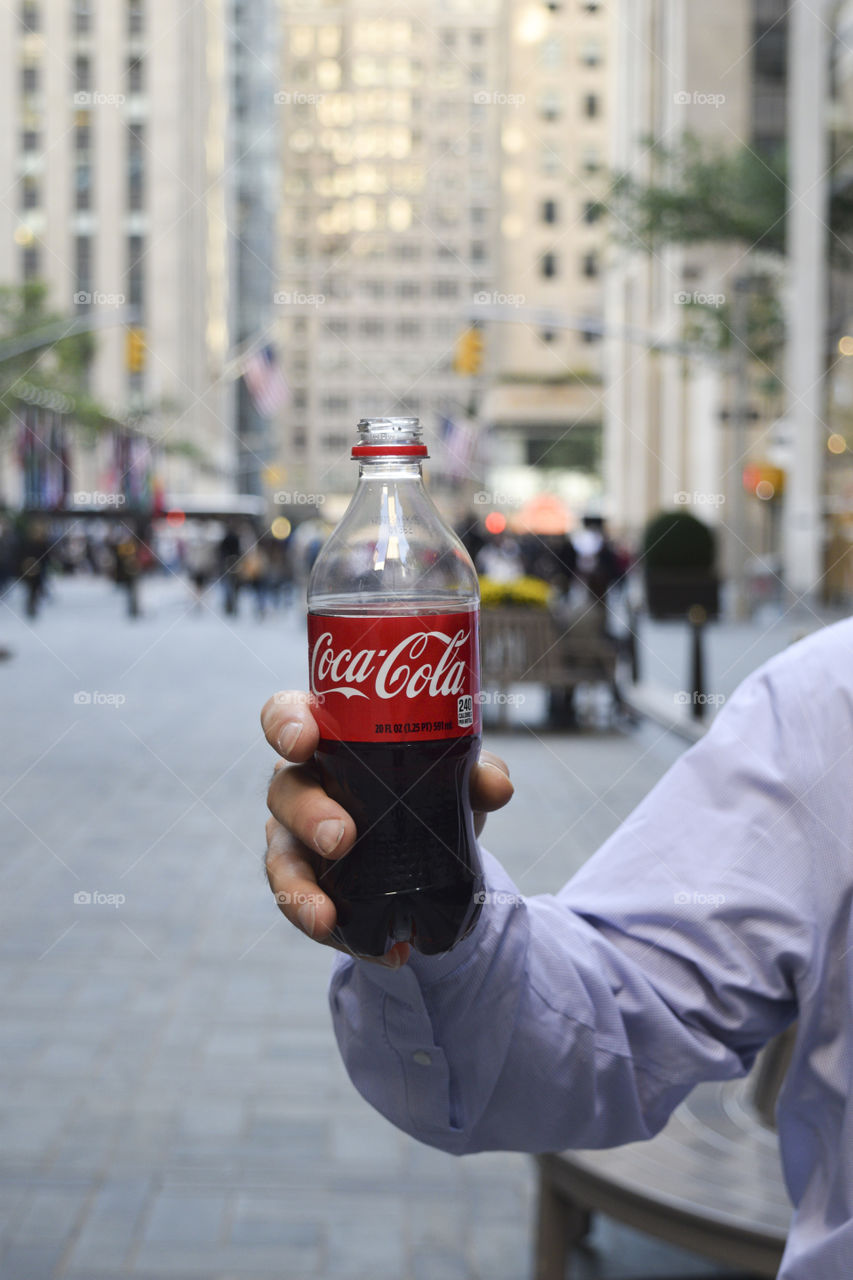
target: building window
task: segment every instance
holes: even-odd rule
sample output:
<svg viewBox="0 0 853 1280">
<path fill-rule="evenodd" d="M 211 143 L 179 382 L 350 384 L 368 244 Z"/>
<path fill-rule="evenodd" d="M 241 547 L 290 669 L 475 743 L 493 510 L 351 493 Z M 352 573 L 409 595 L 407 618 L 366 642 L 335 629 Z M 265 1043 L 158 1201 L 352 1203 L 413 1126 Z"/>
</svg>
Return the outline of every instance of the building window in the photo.
<svg viewBox="0 0 853 1280">
<path fill-rule="evenodd" d="M 593 344 L 601 340 L 601 333 L 595 331 L 590 329 L 584 329 L 582 332 L 582 341 L 586 344 Z"/>
<path fill-rule="evenodd" d="M 551 36 L 542 41 L 540 48 L 539 59 L 541 67 L 550 70 L 559 70 L 562 63 L 562 43 L 558 36 Z"/>
<path fill-rule="evenodd" d="M 88 33 L 91 29 L 92 23 L 92 15 L 91 0 L 74 0 L 73 7 L 73 27 L 74 33 L 79 35 Z"/>
<path fill-rule="evenodd" d="M 142 236 L 129 236 L 127 245 L 128 255 L 127 285 L 129 306 L 141 309 L 144 304 L 144 242 Z"/>
<path fill-rule="evenodd" d="M 332 320 L 328 322 L 328 328 L 331 333 L 342 340 L 348 336 L 348 322 L 345 320 Z"/>
<path fill-rule="evenodd" d="M 590 119 L 598 117 L 600 104 L 598 95 L 594 93 L 589 93 L 584 96 L 583 103 L 583 113 L 585 117 Z"/>
<path fill-rule="evenodd" d="M 20 12 L 20 23 L 24 30 L 30 32 L 38 32 L 40 29 L 40 15 L 38 6 L 34 0 L 23 0 Z"/>
<path fill-rule="evenodd" d="M 475 28 L 470 30 L 469 37 L 469 41 L 472 47 L 481 47 L 485 42 L 485 36 L 486 34 L 484 30 Z"/>
<path fill-rule="evenodd" d="M 22 151 L 29 153 L 40 150 L 40 136 L 37 130 L 28 129 L 22 132 L 21 141 Z"/>
<path fill-rule="evenodd" d="M 398 338 L 420 339 L 422 335 L 420 322 L 416 320 L 405 319 L 398 322 L 396 328 Z"/>
<path fill-rule="evenodd" d="M 86 162 L 78 162 L 75 166 L 75 209 L 80 210 L 87 210 L 91 208 L 92 200 L 92 175 L 91 166 Z"/>
<path fill-rule="evenodd" d="M 471 243 L 471 250 L 470 257 L 473 262 L 483 262 L 486 258 L 486 246 L 484 242 L 480 241 L 475 241 Z"/>
<path fill-rule="evenodd" d="M 592 145 L 584 148 L 582 163 L 584 171 L 588 173 L 593 173 L 598 171 L 601 166 L 601 155 L 598 147 Z"/>
<path fill-rule="evenodd" d="M 397 283 L 395 287 L 395 296 L 401 299 L 414 300 L 420 298 L 420 285 L 415 281 L 404 280 Z"/>
<path fill-rule="evenodd" d="M 563 111 L 561 94 L 556 88 L 548 88 L 540 95 L 538 103 L 539 114 L 543 120 L 550 122 L 558 121 Z"/>
<path fill-rule="evenodd" d="M 91 61 L 89 57 L 81 55 L 77 55 L 74 61 L 74 88 L 75 92 L 86 92 L 92 89 Z"/>
<path fill-rule="evenodd" d="M 384 324 L 382 320 L 377 319 L 370 317 L 363 317 L 359 323 L 359 332 L 363 337 L 380 338 L 384 337 Z"/>
<path fill-rule="evenodd" d="M 35 178 L 28 176 L 23 179 L 22 187 L 21 204 L 24 210 L 38 208 L 40 194 L 39 185 Z"/>
<path fill-rule="evenodd" d="M 74 143 L 77 152 L 88 152 L 91 146 L 91 131 L 90 118 L 87 112 L 78 112 L 76 118 Z"/>
<path fill-rule="evenodd" d="M 75 274 L 76 288 L 77 292 L 92 293 L 92 239 L 88 236 L 76 236 L 75 241 Z"/>
<path fill-rule="evenodd" d="M 145 24 L 144 19 L 144 0 L 128 0 L 127 18 L 128 22 L 128 34 L 133 35 L 143 34 Z"/>
<path fill-rule="evenodd" d="M 22 276 L 25 281 L 30 281 L 38 278 L 40 274 L 40 257 L 38 247 L 30 245 L 24 248 L 22 252 Z"/>
<path fill-rule="evenodd" d="M 591 67 L 595 67 L 600 65 L 602 61 L 602 46 L 600 41 L 596 38 L 589 38 L 582 43 L 581 50 L 581 62 L 585 65 Z"/>
<path fill-rule="evenodd" d="M 37 65 L 30 64 L 21 67 L 21 89 L 23 94 L 33 94 L 37 92 L 39 88 L 39 69 Z"/>
<path fill-rule="evenodd" d="M 583 221 L 587 224 L 594 224 L 600 219 L 602 212 L 602 207 L 600 203 L 595 201 L 586 201 L 583 206 Z"/>
<path fill-rule="evenodd" d="M 457 280 L 439 279 L 433 282 L 433 291 L 435 296 L 441 298 L 456 298 L 458 295 L 458 284 Z"/>
<path fill-rule="evenodd" d="M 128 92 L 132 94 L 141 94 L 144 90 L 144 61 L 140 58 L 129 58 L 127 66 L 127 78 Z"/>
<path fill-rule="evenodd" d="M 599 258 L 597 251 L 591 250 L 584 254 L 582 260 L 582 275 L 586 278 L 590 279 L 597 278 L 600 272 Z"/>
<path fill-rule="evenodd" d="M 145 186 L 144 179 L 145 175 L 144 166 L 144 128 L 142 124 L 136 122 L 128 131 L 128 162 L 127 177 L 128 181 L 127 200 L 129 210 L 138 211 L 144 208 Z"/>
<path fill-rule="evenodd" d="M 542 202 L 541 209 L 541 222 L 549 224 L 555 224 L 558 220 L 558 209 L 557 202 L 552 199 L 548 199 Z"/>
<path fill-rule="evenodd" d="M 542 256 L 539 262 L 540 268 L 540 273 L 543 278 L 553 278 L 557 276 L 558 272 L 557 256 L 552 252 L 545 252 Z"/>
<path fill-rule="evenodd" d="M 601 0 L 581 0 L 581 7 L 585 12 L 592 13 L 597 13 L 601 7 Z"/>
</svg>

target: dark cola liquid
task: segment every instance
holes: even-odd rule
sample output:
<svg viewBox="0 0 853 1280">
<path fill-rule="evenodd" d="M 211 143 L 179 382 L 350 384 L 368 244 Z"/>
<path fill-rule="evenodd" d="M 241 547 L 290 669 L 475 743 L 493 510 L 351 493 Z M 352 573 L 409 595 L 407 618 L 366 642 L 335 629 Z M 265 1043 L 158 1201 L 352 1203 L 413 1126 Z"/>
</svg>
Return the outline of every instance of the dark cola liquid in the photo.
<svg viewBox="0 0 853 1280">
<path fill-rule="evenodd" d="M 353 816 L 359 836 L 350 852 L 321 873 L 320 885 L 335 902 L 338 916 L 337 936 L 349 950 L 360 955 L 381 956 L 395 940 L 408 940 L 424 955 L 449 951 L 473 926 L 481 909 L 482 874 L 469 799 L 469 778 L 481 748 L 478 735 L 437 740 L 385 743 L 321 741 L 316 756 L 327 792 Z"/>
</svg>

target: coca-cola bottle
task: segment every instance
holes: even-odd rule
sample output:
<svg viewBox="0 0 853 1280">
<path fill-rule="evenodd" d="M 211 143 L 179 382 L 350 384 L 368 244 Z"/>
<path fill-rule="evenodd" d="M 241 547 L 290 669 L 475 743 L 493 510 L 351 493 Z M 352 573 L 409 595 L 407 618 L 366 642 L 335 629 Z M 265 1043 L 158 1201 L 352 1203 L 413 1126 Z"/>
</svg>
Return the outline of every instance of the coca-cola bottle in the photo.
<svg viewBox="0 0 853 1280">
<path fill-rule="evenodd" d="M 396 941 L 407 940 L 424 955 L 449 951 L 473 927 L 482 901 L 482 874 L 469 797 L 469 780 L 481 741 L 478 626 L 479 593 L 476 573 L 467 552 L 437 510 L 423 484 L 422 461 L 427 455 L 417 418 L 362 419 L 353 455 L 359 462 L 359 482 L 349 507 L 315 562 L 308 588 L 310 685 L 321 739 L 316 757 L 327 792 L 353 816 L 358 835 L 352 850 L 320 871 L 320 884 L 337 906 L 337 936 L 355 955 L 380 956 Z"/>
</svg>

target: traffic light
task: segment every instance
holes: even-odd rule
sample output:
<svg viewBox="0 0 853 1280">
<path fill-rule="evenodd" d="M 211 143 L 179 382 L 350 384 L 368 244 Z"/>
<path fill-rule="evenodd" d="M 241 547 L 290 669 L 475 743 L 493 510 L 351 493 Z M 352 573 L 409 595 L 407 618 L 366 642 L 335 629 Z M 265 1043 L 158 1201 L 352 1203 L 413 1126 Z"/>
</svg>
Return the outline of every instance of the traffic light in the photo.
<svg viewBox="0 0 853 1280">
<path fill-rule="evenodd" d="M 479 373 L 482 368 L 484 352 L 484 338 L 480 326 L 472 326 L 462 332 L 457 340 L 453 366 L 456 373 L 466 376 L 473 376 Z"/>
<path fill-rule="evenodd" d="M 140 373 L 145 369 L 147 345 L 146 347 L 144 330 L 135 327 L 127 329 L 126 344 L 126 363 L 128 372 L 136 374 Z"/>
</svg>

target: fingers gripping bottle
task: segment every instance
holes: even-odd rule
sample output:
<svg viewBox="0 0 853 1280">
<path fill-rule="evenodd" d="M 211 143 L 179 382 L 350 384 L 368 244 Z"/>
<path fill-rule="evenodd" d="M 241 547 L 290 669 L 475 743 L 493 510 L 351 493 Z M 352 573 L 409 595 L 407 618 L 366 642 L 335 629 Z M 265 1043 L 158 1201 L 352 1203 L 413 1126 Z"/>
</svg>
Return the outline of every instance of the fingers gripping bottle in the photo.
<svg viewBox="0 0 853 1280">
<path fill-rule="evenodd" d="M 337 906 L 339 939 L 356 955 L 381 956 L 397 940 L 407 940 L 424 955 L 448 951 L 473 928 L 482 901 L 482 873 L 469 799 L 469 778 L 481 746 L 478 646 L 479 595 L 477 576 L 467 552 L 437 510 L 423 485 L 422 462 L 427 453 L 416 418 L 362 419 L 353 455 L 359 464 L 359 479 L 351 504 L 315 562 L 308 588 L 310 682 L 321 739 L 316 757 L 327 792 L 354 816 L 358 836 L 352 851 L 320 872 L 320 884 Z"/>
</svg>

